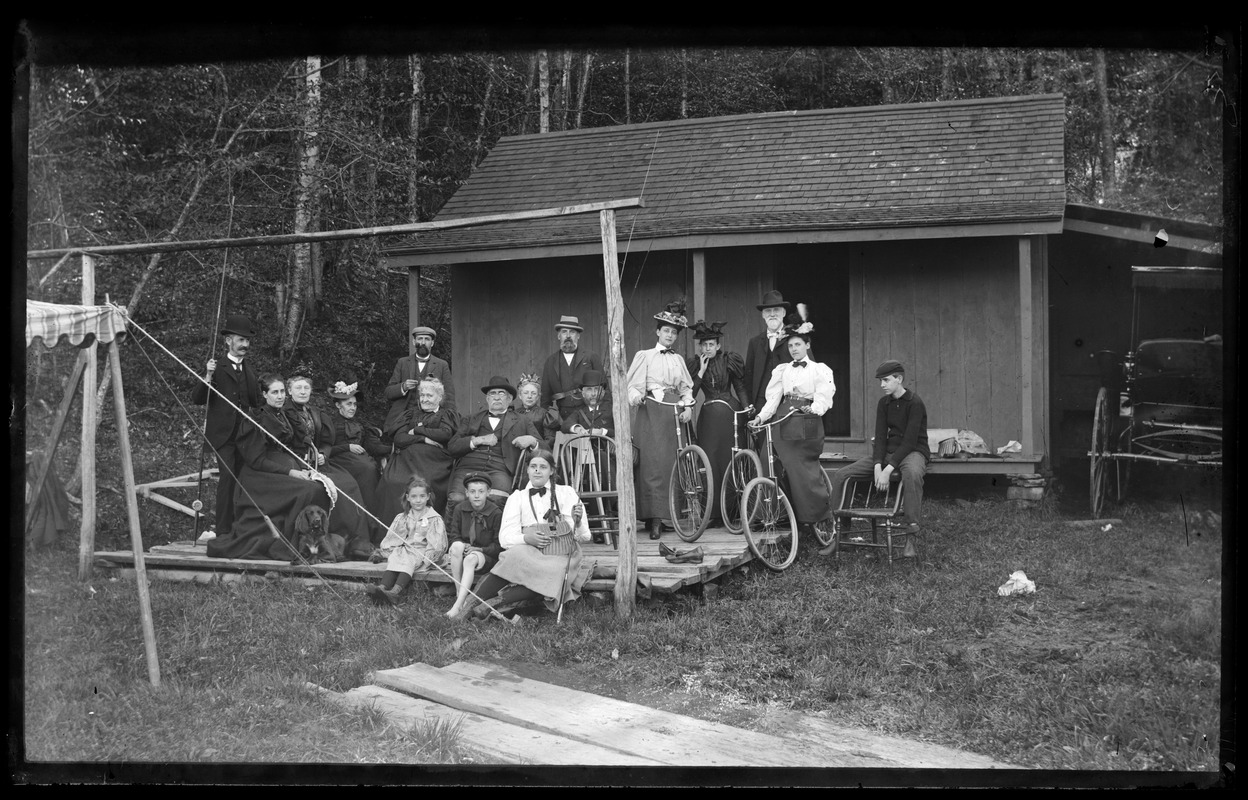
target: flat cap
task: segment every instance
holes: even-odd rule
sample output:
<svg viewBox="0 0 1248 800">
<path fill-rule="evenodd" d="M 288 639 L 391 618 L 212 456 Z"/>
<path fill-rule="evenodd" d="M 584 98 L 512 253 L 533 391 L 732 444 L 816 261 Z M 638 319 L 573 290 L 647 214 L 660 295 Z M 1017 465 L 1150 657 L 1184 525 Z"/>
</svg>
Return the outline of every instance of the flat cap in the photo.
<svg viewBox="0 0 1248 800">
<path fill-rule="evenodd" d="M 893 360 L 887 360 L 878 365 L 875 375 L 876 380 L 898 373 L 904 374 L 905 371 L 903 366 L 899 361 Z"/>
</svg>

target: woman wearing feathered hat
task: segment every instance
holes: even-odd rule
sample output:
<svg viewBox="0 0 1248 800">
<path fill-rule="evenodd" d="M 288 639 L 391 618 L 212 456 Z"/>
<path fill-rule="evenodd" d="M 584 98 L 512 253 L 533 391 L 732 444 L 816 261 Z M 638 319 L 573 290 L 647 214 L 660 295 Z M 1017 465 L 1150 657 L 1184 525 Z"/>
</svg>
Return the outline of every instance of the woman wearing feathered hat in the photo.
<svg viewBox="0 0 1248 800">
<path fill-rule="evenodd" d="M 723 322 L 708 323 L 701 320 L 694 324 L 693 335 L 698 344 L 698 354 L 687 358 L 687 367 L 692 376 L 694 396 L 700 389 L 704 394 L 704 401 L 698 418 L 696 432 L 697 442 L 707 453 L 716 481 L 724 474 L 731 459 L 734 440 L 734 412 L 742 411 L 749 402 L 744 379 L 744 361 L 738 353 L 722 351 Z M 710 512 L 711 524 L 721 517 L 718 493 L 714 495 Z"/>
<path fill-rule="evenodd" d="M 833 509 L 819 460 L 824 445 L 824 431 L 821 417 L 832 407 L 835 385 L 831 368 L 808 357 L 813 326 L 809 320 L 805 304 L 797 303 L 797 312 L 786 320 L 784 343 L 792 360 L 775 367 L 765 393 L 766 403 L 752 424 L 761 424 L 775 416 L 783 417 L 793 409 L 797 412 L 778 427 L 772 438 L 773 446 L 785 469 L 790 487 L 789 495 L 799 524 L 808 530 L 812 525 L 830 526 Z"/>
<path fill-rule="evenodd" d="M 684 359 L 672 348 L 680 332 L 687 328 L 684 298 L 668 304 L 663 311 L 655 315 L 657 344 L 654 348 L 637 352 L 628 373 L 628 402 L 637 409 L 633 430 L 633 442 L 640 452 L 636 490 L 638 520 L 645 520 L 651 539 L 660 539 L 664 517 L 669 516 L 669 481 L 676 454 L 672 408 L 659 403 L 647 402 L 648 397 L 670 403 L 693 404 L 693 383 Z M 691 408 L 680 411 L 681 422 L 687 422 L 691 416 Z"/>
</svg>

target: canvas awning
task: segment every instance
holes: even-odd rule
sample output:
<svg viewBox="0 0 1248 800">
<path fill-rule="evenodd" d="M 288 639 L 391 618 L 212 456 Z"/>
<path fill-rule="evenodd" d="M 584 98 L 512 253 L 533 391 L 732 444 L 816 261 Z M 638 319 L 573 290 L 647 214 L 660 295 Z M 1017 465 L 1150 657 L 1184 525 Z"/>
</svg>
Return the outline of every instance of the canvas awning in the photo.
<svg viewBox="0 0 1248 800">
<path fill-rule="evenodd" d="M 37 338 L 49 349 L 55 347 L 64 336 L 74 347 L 87 347 L 95 340 L 107 344 L 126 332 L 126 319 L 122 313 L 109 306 L 90 306 L 55 304 L 27 299 L 26 304 L 26 341 L 28 348 Z"/>
</svg>

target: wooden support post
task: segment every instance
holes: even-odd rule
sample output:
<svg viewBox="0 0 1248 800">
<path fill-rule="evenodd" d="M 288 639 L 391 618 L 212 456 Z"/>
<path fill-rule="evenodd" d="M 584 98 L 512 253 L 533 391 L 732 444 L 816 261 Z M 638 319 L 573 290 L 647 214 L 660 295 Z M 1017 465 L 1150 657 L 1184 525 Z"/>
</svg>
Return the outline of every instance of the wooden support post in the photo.
<svg viewBox="0 0 1248 800">
<path fill-rule="evenodd" d="M 707 308 L 706 285 L 706 259 L 704 250 L 694 250 L 692 254 L 692 316 L 688 318 L 695 321 L 699 319 L 710 320 Z"/>
<path fill-rule="evenodd" d="M 1037 452 L 1034 431 L 1034 395 L 1033 351 L 1034 321 L 1031 258 L 1031 240 L 1027 237 L 1020 237 L 1018 243 L 1019 275 L 1020 363 L 1020 391 L 1021 428 L 1020 436 L 1024 454 L 1031 456 Z"/>
<path fill-rule="evenodd" d="M 414 355 L 415 351 L 414 339 L 411 335 L 412 329 L 420 324 L 419 309 L 420 288 L 419 284 L 421 272 L 419 266 L 409 268 L 409 289 L 408 293 L 409 303 L 409 320 L 406 337 L 409 352 L 409 356 Z"/>
<path fill-rule="evenodd" d="M 149 588 L 145 568 L 138 505 L 135 490 L 135 479 L 129 439 L 118 340 L 114 341 L 108 348 L 114 399 L 115 420 L 118 432 L 120 458 L 121 458 L 129 527 L 135 566 L 145 651 L 150 682 L 154 688 L 160 686 L 160 673 L 149 593 Z"/>
<path fill-rule="evenodd" d="M 29 528 L 36 503 L 52 464 L 61 434 L 87 363 L 87 355 L 85 351 L 80 351 L 73 368 L 63 396 L 53 421 L 49 435 L 46 457 L 37 474 L 32 488 L 31 501 L 26 507 L 25 525 Z"/>
<path fill-rule="evenodd" d="M 617 618 L 629 619 L 635 606 L 636 584 L 636 533 L 637 527 L 630 412 L 628 402 L 626 354 L 624 344 L 624 319 L 625 309 L 620 286 L 614 211 L 604 209 L 600 214 L 608 329 L 610 380 L 616 436 L 618 443 L 617 472 L 619 529 L 618 544 L 618 565 L 614 590 L 614 601 Z"/>
<path fill-rule="evenodd" d="M 94 558 L 94 543 L 96 516 L 96 446 L 97 415 L 94 393 L 97 383 L 97 364 L 98 342 L 93 341 L 91 345 L 83 350 L 85 357 L 85 367 L 83 379 L 82 426 L 81 437 L 81 516 L 78 579 L 85 582 L 91 577 Z M 95 258 L 85 253 L 82 257 L 82 305 L 95 306 L 94 288 L 95 284 Z"/>
</svg>

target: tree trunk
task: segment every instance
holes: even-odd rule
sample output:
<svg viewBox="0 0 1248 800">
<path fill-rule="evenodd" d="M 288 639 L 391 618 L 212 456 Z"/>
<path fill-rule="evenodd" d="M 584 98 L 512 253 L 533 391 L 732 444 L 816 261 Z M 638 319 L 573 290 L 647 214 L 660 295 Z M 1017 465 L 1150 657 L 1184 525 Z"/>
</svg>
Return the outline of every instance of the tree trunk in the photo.
<svg viewBox="0 0 1248 800">
<path fill-rule="evenodd" d="M 409 218 L 411 222 L 419 222 L 419 152 L 421 140 L 420 130 L 424 87 L 423 61 L 419 55 L 412 55 L 408 58 L 412 89 L 412 98 L 410 108 L 409 131 L 409 149 L 410 167 L 408 177 L 408 198 Z"/>
<path fill-rule="evenodd" d="M 576 110 L 575 123 L 574 127 L 579 130 L 582 126 L 584 106 L 590 80 L 592 62 L 593 54 L 587 51 L 584 56 L 583 70 L 580 79 Z"/>
<path fill-rule="evenodd" d="M 947 100 L 951 99 L 955 96 L 955 92 L 952 75 L 954 58 L 950 48 L 942 48 L 940 52 L 941 58 L 940 100 Z"/>
<path fill-rule="evenodd" d="M 688 119 L 688 63 L 687 50 L 682 48 L 680 53 L 681 69 L 680 117 L 682 119 Z"/>
<path fill-rule="evenodd" d="M 530 123 L 532 116 L 532 105 L 535 88 L 538 65 L 538 54 L 533 52 L 530 56 L 526 76 L 526 82 L 522 105 L 523 111 L 521 115 L 519 132 L 522 136 L 530 132 Z"/>
<path fill-rule="evenodd" d="M 539 63 L 539 133 L 548 133 L 550 129 L 550 82 L 548 53 L 544 49 L 539 51 L 538 57 Z"/>
<path fill-rule="evenodd" d="M 1109 101 L 1106 58 L 1104 50 L 1096 48 L 1093 52 L 1093 78 L 1098 102 L 1100 141 L 1099 153 L 1102 172 L 1102 198 L 1109 199 L 1114 195 L 1116 186 L 1115 166 L 1115 146 L 1113 132 L 1112 113 Z"/>
<path fill-rule="evenodd" d="M 569 122 L 569 110 L 571 102 L 571 84 L 570 80 L 572 57 L 570 51 L 566 50 L 562 54 L 562 73 L 560 78 L 559 101 L 558 107 L 560 112 L 560 130 L 567 130 Z"/>
<path fill-rule="evenodd" d="M 488 113 L 494 82 L 494 67 L 492 61 L 489 65 L 488 77 L 480 112 L 478 124 L 478 130 L 473 151 L 473 165 L 478 165 L 484 153 L 483 143 L 485 135 Z"/>
<path fill-rule="evenodd" d="M 625 113 L 625 124 L 631 124 L 631 49 L 626 49 L 625 53 L 624 68 L 624 91 Z"/>
<path fill-rule="evenodd" d="M 315 221 L 317 185 L 316 174 L 319 158 L 317 132 L 319 124 L 320 82 L 320 57 L 312 56 L 306 59 L 303 112 L 303 130 L 300 136 L 301 143 L 299 185 L 297 192 L 293 233 L 298 234 L 310 232 Z M 283 363 L 288 362 L 295 352 L 305 312 L 311 304 L 315 281 L 311 243 L 300 243 L 293 246 L 293 260 L 287 308 L 280 344 L 280 356 Z"/>
</svg>

